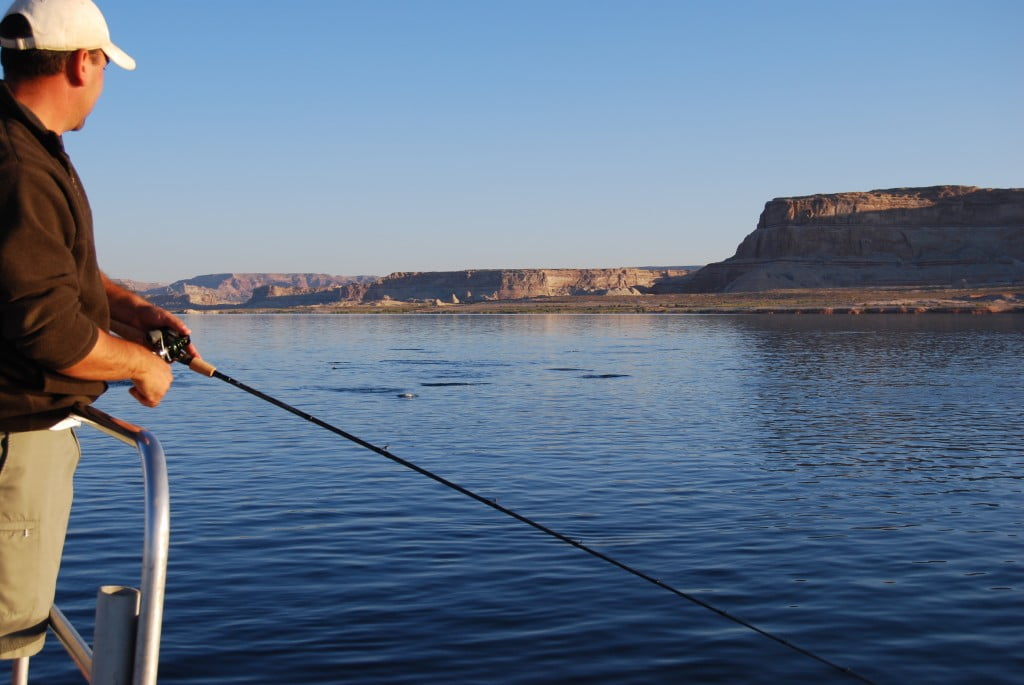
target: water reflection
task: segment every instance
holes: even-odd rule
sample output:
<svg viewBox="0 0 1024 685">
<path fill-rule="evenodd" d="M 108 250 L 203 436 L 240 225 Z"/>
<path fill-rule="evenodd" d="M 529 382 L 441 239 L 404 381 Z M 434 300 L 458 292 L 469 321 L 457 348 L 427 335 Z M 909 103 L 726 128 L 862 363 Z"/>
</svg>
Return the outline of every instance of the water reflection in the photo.
<svg viewBox="0 0 1024 685">
<path fill-rule="evenodd" d="M 1012 682 L 1020 672 L 1024 514 L 1019 405 L 1024 390 L 1022 325 L 1020 317 L 886 316 L 239 316 L 191 316 L 189 322 L 205 355 L 224 372 L 624 560 L 869 675 L 890 682 Z M 121 386 L 104 397 L 100 407 L 153 428 L 172 457 L 172 562 L 162 682 L 625 682 L 824 682 L 831 676 L 702 610 L 677 604 L 485 510 L 438 490 L 437 486 L 216 381 L 184 372 L 162 408 L 142 415 Z M 83 581 L 99 566 L 124 563 L 128 577 L 138 569 L 108 544 L 135 512 L 125 509 L 116 466 L 88 446 L 80 477 L 66 580 Z"/>
</svg>

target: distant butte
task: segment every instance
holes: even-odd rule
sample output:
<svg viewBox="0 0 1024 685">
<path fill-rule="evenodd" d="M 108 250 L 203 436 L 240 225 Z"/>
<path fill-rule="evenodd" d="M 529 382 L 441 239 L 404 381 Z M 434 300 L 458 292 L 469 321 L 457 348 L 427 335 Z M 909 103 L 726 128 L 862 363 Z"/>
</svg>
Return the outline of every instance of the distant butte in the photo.
<svg viewBox="0 0 1024 685">
<path fill-rule="evenodd" d="M 778 289 L 901 286 L 975 287 L 985 285 L 1021 283 L 1024 279 L 1024 189 L 988 189 L 966 186 L 937 186 L 779 198 L 767 202 L 755 230 L 745 238 L 732 258 L 703 267 L 684 283 L 681 292 L 754 292 Z"/>
</svg>

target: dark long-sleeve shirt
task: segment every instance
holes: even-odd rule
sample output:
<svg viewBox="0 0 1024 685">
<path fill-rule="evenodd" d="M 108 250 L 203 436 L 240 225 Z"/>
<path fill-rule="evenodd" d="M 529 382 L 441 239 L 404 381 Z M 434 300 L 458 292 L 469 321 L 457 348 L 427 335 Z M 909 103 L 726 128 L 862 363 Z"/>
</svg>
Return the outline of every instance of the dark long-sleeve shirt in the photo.
<svg viewBox="0 0 1024 685">
<path fill-rule="evenodd" d="M 99 329 L 110 329 L 109 306 L 95 252 L 91 211 L 86 194 L 58 135 L 46 129 L 32 113 L 15 100 L 5 83 L 0 82 L 0 431 L 43 429 L 64 417 L 76 402 L 90 403 L 107 388 L 104 382 L 78 380 L 57 372 L 84 359 L 96 343 Z"/>
</svg>

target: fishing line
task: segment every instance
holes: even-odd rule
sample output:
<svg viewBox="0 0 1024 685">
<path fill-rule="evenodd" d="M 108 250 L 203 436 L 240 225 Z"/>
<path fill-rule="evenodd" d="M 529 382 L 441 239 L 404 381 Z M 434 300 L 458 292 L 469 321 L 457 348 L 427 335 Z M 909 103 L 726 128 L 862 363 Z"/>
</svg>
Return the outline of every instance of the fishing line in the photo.
<svg viewBox="0 0 1024 685">
<path fill-rule="evenodd" d="M 849 668 L 837 664 L 811 651 L 673 586 L 500 504 L 495 500 L 484 497 L 427 469 L 405 459 L 241 382 L 221 372 L 201 358 L 191 356 L 187 351 L 189 338 L 165 329 L 149 333 L 151 344 L 155 351 L 168 362 L 179 361 L 198 373 L 224 381 L 244 391 L 365 448 L 523 523 L 558 540 L 631 574 L 754 632 L 833 669 L 847 676 L 865 683 L 874 682 Z"/>
</svg>

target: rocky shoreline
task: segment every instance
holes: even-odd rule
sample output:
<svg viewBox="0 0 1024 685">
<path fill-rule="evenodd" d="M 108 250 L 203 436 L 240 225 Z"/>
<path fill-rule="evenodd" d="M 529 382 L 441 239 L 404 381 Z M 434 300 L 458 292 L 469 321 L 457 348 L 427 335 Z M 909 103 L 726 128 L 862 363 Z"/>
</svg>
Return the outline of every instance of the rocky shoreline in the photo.
<svg viewBox="0 0 1024 685">
<path fill-rule="evenodd" d="M 314 314 L 525 314 L 561 313 L 626 314 L 638 313 L 864 315 L 876 314 L 913 315 L 937 313 L 979 315 L 1024 313 L 1024 284 L 979 288 L 909 287 L 867 288 L 789 289 L 740 293 L 675 293 L 669 294 L 542 297 L 465 303 L 382 301 L 367 303 L 335 303 L 283 308 L 227 306 L 199 310 L 187 308 L 179 309 L 179 313 L 198 314 L 246 314 L 263 313 Z"/>
</svg>

